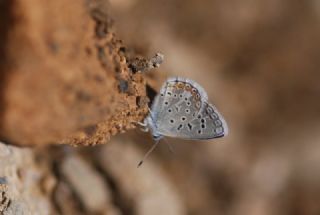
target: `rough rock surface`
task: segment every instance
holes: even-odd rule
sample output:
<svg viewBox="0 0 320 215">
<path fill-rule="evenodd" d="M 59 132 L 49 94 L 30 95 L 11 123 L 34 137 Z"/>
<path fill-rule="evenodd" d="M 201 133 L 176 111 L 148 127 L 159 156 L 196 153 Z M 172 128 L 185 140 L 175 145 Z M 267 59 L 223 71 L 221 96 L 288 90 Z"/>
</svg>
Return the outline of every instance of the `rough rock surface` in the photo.
<svg viewBox="0 0 320 215">
<path fill-rule="evenodd" d="M 106 143 L 110 136 L 134 127 L 133 122 L 140 121 L 147 112 L 146 106 L 145 81 L 140 73 L 133 74 L 127 65 L 124 48 L 120 40 L 118 40 L 112 31 L 112 21 L 108 16 L 108 2 L 104 0 L 96 1 L 86 1 L 80 0 L 62 1 L 19 0 L 15 1 L 2 1 L 0 5 L 4 15 L 0 22 L 3 27 L 0 43 L 1 67 L 1 93 L 0 100 L 1 108 L 0 113 L 1 123 L 0 136 L 7 142 L 23 145 L 40 145 L 58 142 L 80 145 L 93 145 L 99 143 Z"/>
<path fill-rule="evenodd" d="M 52 174 L 51 174 L 36 164 L 35 154 L 29 149 L 24 149 L 6 145 L 0 142 L 0 214 L 9 215 L 25 214 L 26 215 L 48 215 L 54 213 L 49 196 L 52 191 L 55 184 L 55 180 Z"/>
<path fill-rule="evenodd" d="M 183 202 L 173 184 L 151 159 L 140 169 L 136 168 L 137 162 L 144 155 L 132 143 L 129 139 L 121 137 L 114 140 L 112 144 L 108 144 L 92 150 L 80 150 L 73 147 L 63 146 L 33 150 L 10 146 L 0 143 L 0 214 L 7 215 L 15 215 L 24 214 L 28 215 L 65 214 L 76 214 L 80 215 L 89 214 L 109 214 L 113 215 L 126 214 L 171 214 L 176 215 L 185 214 Z M 116 161 L 121 155 L 126 159 Z M 165 201 L 166 207 L 162 207 Z"/>
</svg>

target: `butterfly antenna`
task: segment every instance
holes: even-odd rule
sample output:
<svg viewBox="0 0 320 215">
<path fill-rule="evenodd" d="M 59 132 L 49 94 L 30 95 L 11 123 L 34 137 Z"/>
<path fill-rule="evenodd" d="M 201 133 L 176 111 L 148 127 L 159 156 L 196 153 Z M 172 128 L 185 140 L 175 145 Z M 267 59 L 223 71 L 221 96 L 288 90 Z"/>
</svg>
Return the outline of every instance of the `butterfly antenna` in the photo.
<svg viewBox="0 0 320 215">
<path fill-rule="evenodd" d="M 138 163 L 137 168 L 138 168 L 142 165 L 144 161 L 156 147 L 158 145 L 159 141 L 158 139 L 153 145 L 144 156 L 140 162 Z"/>
<path fill-rule="evenodd" d="M 174 148 L 172 146 L 165 138 L 163 138 L 167 145 L 169 150 L 172 154 L 175 154 Z"/>
</svg>

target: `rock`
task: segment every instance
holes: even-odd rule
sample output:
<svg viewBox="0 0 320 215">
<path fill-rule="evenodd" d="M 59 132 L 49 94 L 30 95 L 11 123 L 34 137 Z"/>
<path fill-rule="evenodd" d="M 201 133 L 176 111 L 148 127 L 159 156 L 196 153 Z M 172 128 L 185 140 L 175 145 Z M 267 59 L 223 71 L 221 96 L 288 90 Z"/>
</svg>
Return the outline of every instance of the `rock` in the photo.
<svg viewBox="0 0 320 215">
<path fill-rule="evenodd" d="M 98 159 L 103 169 L 109 176 L 114 183 L 117 191 L 120 193 L 120 197 L 123 207 L 127 208 L 128 211 L 133 211 L 134 214 L 151 214 L 155 215 L 160 214 L 174 215 L 185 214 L 184 207 L 182 200 L 174 186 L 166 176 L 159 166 L 150 159 L 149 159 L 138 169 L 136 168 L 138 163 L 143 156 L 143 153 L 137 150 L 129 139 L 121 138 L 117 138 L 105 147 L 98 150 L 99 154 Z"/>
<path fill-rule="evenodd" d="M 114 211 L 112 203 L 112 195 L 109 188 L 105 182 L 103 177 L 87 162 L 78 155 L 74 154 L 73 155 L 67 156 L 62 163 L 61 168 L 62 173 L 66 180 L 70 185 L 86 209 L 90 214 L 95 213 L 100 213 L 107 210 L 110 210 Z"/>
<path fill-rule="evenodd" d="M 147 108 L 129 104 L 127 100 L 128 94 L 132 97 L 145 97 L 145 82 L 141 74 L 132 74 L 126 64 L 126 60 L 119 48 L 123 46 L 112 31 L 112 22 L 109 21 L 106 1 L 95 1 L 88 4 L 84 1 L 72 0 L 67 2 L 62 0 L 44 2 L 39 0 L 18 0 L 13 2 L 5 1 L 0 4 L 0 11 L 4 12 L 3 17 L 0 21 L 1 32 L 0 43 L 0 75 L 1 87 L 0 108 L 1 123 L 0 136 L 8 142 L 21 145 L 43 145 L 55 142 L 66 143 L 76 145 L 91 145 L 108 142 L 110 136 L 134 127 L 131 122 L 142 120 L 147 113 Z M 124 80 L 131 89 L 122 92 L 117 87 L 119 80 Z M 88 133 L 85 128 L 96 126 L 96 130 Z M 98 34 L 97 28 L 102 25 L 104 34 Z M 124 126 L 117 127 L 120 123 Z"/>
<path fill-rule="evenodd" d="M 43 215 L 50 214 L 54 211 L 51 204 L 50 196 L 50 192 L 42 192 L 41 187 L 41 182 L 44 177 L 54 177 L 47 173 L 35 163 L 35 154 L 29 149 L 24 149 L 6 145 L 0 142 L 0 153 L 1 151 L 0 160 L 0 213 L 6 215 L 14 215 L 18 214 L 33 215 L 39 214 Z"/>
</svg>

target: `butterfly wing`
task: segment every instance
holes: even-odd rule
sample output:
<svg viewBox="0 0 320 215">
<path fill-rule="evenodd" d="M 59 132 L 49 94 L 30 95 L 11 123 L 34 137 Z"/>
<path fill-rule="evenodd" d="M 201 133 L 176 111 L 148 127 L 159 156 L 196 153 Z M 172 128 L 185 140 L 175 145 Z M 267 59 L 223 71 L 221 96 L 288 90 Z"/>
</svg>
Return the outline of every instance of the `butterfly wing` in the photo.
<svg viewBox="0 0 320 215">
<path fill-rule="evenodd" d="M 189 139 L 209 139 L 221 137 L 226 136 L 228 133 L 228 127 L 223 117 L 214 106 L 208 103 L 205 103 L 204 106 L 203 110 L 199 113 L 197 117 L 193 119 L 192 120 L 192 121 L 188 123 L 190 124 L 194 127 L 191 128 L 189 127 L 186 129 L 192 137 Z M 187 133 L 184 129 L 183 133 Z"/>
<path fill-rule="evenodd" d="M 207 103 L 207 95 L 201 86 L 191 80 L 179 78 L 168 79 L 168 80 L 161 89 L 160 94 L 155 100 L 152 109 L 152 116 L 156 128 L 156 132 L 162 135 L 167 136 L 188 139 L 209 139 L 226 135 L 227 128 L 226 124 L 222 117 L 218 112 L 215 107 Z"/>
<path fill-rule="evenodd" d="M 176 107 L 172 112 L 168 112 L 168 108 L 173 108 L 174 106 L 179 107 L 182 102 L 181 100 L 191 97 L 193 92 L 193 94 L 198 93 L 197 105 L 200 105 L 207 100 L 207 95 L 201 86 L 194 82 L 190 80 L 182 78 L 176 77 L 174 78 L 169 78 L 161 88 L 159 95 L 156 96 L 153 102 L 151 109 L 151 116 L 155 123 L 164 116 L 169 115 L 175 113 Z M 198 85 L 199 93 L 198 91 L 195 85 Z"/>
</svg>

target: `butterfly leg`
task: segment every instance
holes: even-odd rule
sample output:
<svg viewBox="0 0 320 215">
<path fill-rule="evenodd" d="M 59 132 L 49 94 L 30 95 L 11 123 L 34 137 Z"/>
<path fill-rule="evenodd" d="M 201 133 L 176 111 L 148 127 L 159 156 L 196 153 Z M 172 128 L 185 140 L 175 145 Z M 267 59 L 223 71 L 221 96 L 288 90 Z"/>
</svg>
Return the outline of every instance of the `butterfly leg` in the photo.
<svg viewBox="0 0 320 215">
<path fill-rule="evenodd" d="M 172 154 L 175 154 L 175 152 L 171 144 L 164 138 L 163 139 L 167 145 L 169 150 Z"/>
<path fill-rule="evenodd" d="M 132 122 L 140 126 L 141 131 L 146 132 L 150 131 L 149 130 L 148 126 L 146 122 L 145 123 L 141 122 Z"/>
<path fill-rule="evenodd" d="M 152 112 L 150 108 L 148 106 L 148 110 L 150 114 L 150 116 L 152 116 Z"/>
<path fill-rule="evenodd" d="M 148 132 L 149 130 L 149 126 L 148 128 L 147 123 L 143 123 L 139 122 L 137 123 L 141 126 L 140 129 L 144 132 Z"/>
</svg>

